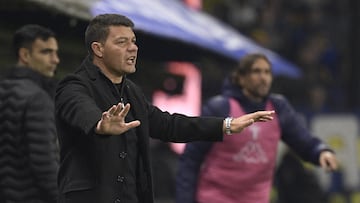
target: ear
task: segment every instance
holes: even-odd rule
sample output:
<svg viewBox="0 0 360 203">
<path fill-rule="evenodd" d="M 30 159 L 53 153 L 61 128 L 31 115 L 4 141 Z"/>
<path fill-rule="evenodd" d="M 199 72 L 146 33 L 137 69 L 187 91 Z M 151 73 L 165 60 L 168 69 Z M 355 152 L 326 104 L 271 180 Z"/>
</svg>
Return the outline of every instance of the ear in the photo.
<svg viewBox="0 0 360 203">
<path fill-rule="evenodd" d="M 30 57 L 30 53 L 28 49 L 23 47 L 21 48 L 20 48 L 18 52 L 19 54 L 19 55 L 18 59 L 20 63 L 24 64 L 28 64 L 29 59 Z"/>
<path fill-rule="evenodd" d="M 94 53 L 94 55 L 95 55 L 100 58 L 103 56 L 103 47 L 101 43 L 97 42 L 92 42 L 91 47 Z"/>
</svg>

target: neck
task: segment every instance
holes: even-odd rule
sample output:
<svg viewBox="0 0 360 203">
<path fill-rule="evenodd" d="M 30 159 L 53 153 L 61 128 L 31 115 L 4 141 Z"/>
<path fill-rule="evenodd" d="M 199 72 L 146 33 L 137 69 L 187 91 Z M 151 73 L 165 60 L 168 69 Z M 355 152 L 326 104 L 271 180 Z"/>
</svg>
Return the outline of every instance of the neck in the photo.
<svg viewBox="0 0 360 203">
<path fill-rule="evenodd" d="M 243 93 L 246 97 L 247 98 L 251 101 L 254 102 L 259 103 L 263 101 L 263 97 L 257 96 L 253 94 L 249 91 L 245 89 L 243 89 Z"/>
<path fill-rule="evenodd" d="M 118 84 L 122 82 L 123 76 L 119 76 L 110 71 L 109 70 L 102 61 L 95 57 L 94 58 L 93 63 L 95 64 L 110 81 L 115 84 Z"/>
<path fill-rule="evenodd" d="M 28 67 L 22 60 L 18 60 L 17 64 L 16 65 L 16 66 L 21 67 Z"/>
</svg>

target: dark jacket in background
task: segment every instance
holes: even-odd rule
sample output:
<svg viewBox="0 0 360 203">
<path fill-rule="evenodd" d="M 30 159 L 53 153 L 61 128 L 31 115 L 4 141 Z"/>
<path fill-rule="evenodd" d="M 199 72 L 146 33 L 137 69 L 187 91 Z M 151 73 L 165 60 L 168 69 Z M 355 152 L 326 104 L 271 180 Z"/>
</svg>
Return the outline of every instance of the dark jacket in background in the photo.
<svg viewBox="0 0 360 203">
<path fill-rule="evenodd" d="M 57 173 L 59 164 L 58 153 L 58 147 L 54 115 L 54 103 L 53 99 L 55 83 L 50 79 L 28 68 L 15 67 L 10 69 L 9 74 L 0 81 L 0 202 L 24 202 L 49 203 L 56 202 L 57 194 Z"/>
<path fill-rule="evenodd" d="M 129 163 L 127 159 L 126 138 L 127 132 L 121 135 L 109 136 L 95 134 L 94 129 L 103 112 L 107 111 L 111 106 L 120 102 L 120 94 L 114 84 L 87 58 L 76 72 L 66 77 L 60 82 L 55 99 L 56 107 L 56 116 L 61 152 L 61 163 L 59 175 L 60 202 L 73 203 L 92 203 L 123 202 L 123 192 L 126 182 L 121 177 L 129 167 Z M 150 166 L 149 145 L 149 137 L 167 141 L 183 142 L 195 140 L 222 140 L 222 132 L 223 118 L 192 118 L 177 114 L 171 115 L 158 109 L 147 101 L 139 87 L 129 80 L 125 80 L 123 94 L 127 96 L 127 101 L 131 104 L 130 113 L 135 119 L 140 121 L 141 125 L 134 129 L 138 141 L 137 148 L 139 155 L 139 163 L 136 169 L 138 197 L 140 203 L 153 203 L 153 196 L 152 178 Z"/>
</svg>

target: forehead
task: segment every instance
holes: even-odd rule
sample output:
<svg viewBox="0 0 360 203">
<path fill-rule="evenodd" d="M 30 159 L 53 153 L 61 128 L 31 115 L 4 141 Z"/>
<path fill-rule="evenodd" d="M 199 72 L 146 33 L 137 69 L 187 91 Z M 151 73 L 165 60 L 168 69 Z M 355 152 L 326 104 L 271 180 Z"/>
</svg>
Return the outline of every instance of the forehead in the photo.
<svg viewBox="0 0 360 203">
<path fill-rule="evenodd" d="M 57 49 L 57 40 L 53 37 L 51 37 L 46 40 L 40 39 L 42 38 L 37 38 L 32 45 L 32 48 L 42 49 L 46 48 Z"/>
<path fill-rule="evenodd" d="M 262 68 L 269 69 L 271 68 L 270 65 L 265 59 L 259 58 L 260 59 L 256 59 L 252 66 L 252 68 Z"/>
<path fill-rule="evenodd" d="M 121 26 L 110 26 L 109 29 L 109 33 L 108 37 L 111 38 L 117 38 L 121 37 L 130 38 L 135 37 L 135 33 L 133 31 L 131 27 Z"/>
</svg>

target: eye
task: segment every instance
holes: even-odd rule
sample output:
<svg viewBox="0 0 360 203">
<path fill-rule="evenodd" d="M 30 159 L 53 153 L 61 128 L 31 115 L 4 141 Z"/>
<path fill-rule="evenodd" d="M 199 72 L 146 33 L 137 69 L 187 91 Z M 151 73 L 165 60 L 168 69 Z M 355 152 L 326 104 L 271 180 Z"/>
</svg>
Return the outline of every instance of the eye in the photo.
<svg viewBox="0 0 360 203">
<path fill-rule="evenodd" d="M 258 68 L 255 68 L 254 70 L 253 68 L 251 72 L 255 74 L 257 74 L 261 72 L 262 71 Z"/>
<path fill-rule="evenodd" d="M 124 44 L 126 43 L 126 40 L 119 40 L 115 42 L 117 43 L 115 44 L 121 44 L 119 45 Z"/>
<path fill-rule="evenodd" d="M 128 46 L 131 42 L 131 40 L 126 38 L 122 38 L 117 40 L 116 39 L 115 43 L 117 46 L 124 47 Z"/>
<path fill-rule="evenodd" d="M 44 49 L 40 51 L 40 53 L 45 54 L 50 54 L 54 51 L 51 49 Z"/>
<path fill-rule="evenodd" d="M 271 74 L 271 70 L 270 68 L 266 68 L 257 67 L 253 68 L 250 72 L 253 74 Z"/>
</svg>

